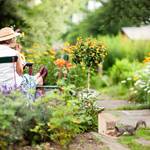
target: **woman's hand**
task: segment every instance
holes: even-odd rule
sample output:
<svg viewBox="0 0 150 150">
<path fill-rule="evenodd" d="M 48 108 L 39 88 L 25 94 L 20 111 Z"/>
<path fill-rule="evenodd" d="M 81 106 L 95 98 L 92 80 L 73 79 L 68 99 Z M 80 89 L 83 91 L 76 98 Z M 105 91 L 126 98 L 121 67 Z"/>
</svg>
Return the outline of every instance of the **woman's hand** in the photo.
<svg viewBox="0 0 150 150">
<path fill-rule="evenodd" d="M 15 48 L 16 51 L 21 52 L 22 48 L 21 44 L 16 43 Z"/>
<path fill-rule="evenodd" d="M 23 67 L 20 53 L 18 51 L 17 53 L 18 59 L 16 63 L 16 73 L 17 71 L 18 75 L 22 76 L 20 75 L 23 75 Z"/>
</svg>

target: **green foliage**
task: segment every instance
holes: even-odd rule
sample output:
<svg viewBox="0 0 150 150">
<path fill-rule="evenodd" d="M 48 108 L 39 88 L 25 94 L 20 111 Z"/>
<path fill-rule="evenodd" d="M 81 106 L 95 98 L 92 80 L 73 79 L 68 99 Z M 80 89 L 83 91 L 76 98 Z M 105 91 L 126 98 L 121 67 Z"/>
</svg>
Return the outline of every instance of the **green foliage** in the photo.
<svg viewBox="0 0 150 150">
<path fill-rule="evenodd" d="M 24 4 L 25 5 L 24 1 L 25 2 L 26 1 L 27 3 L 27 0 L 22 0 L 23 1 L 15 0 L 0 0 L 0 21 L 1 19 L 0 24 L 0 28 L 7 26 L 16 26 L 17 28 L 20 27 L 27 27 L 27 23 L 24 19 L 22 15 L 20 15 L 20 11 L 19 11 L 21 6 Z"/>
<path fill-rule="evenodd" d="M 84 66 L 83 68 L 81 65 L 77 64 L 76 66 L 71 68 L 69 71 L 68 75 L 67 76 L 66 83 L 69 84 L 73 84 L 77 87 L 80 88 L 81 87 L 85 87 L 86 86 L 87 72 L 87 71 Z"/>
<path fill-rule="evenodd" d="M 64 146 L 68 144 L 72 138 L 78 134 L 79 133 L 84 132 L 88 130 L 93 130 L 98 127 L 97 126 L 97 114 L 95 109 L 94 108 L 94 100 L 86 99 L 87 100 L 83 99 L 80 100 L 70 95 L 71 93 L 68 92 L 70 87 L 70 91 L 72 90 L 72 86 L 68 87 L 64 87 L 64 91 L 62 95 L 60 96 L 54 95 L 48 96 L 42 99 L 35 104 L 36 105 L 40 106 L 44 104 L 46 110 L 50 109 L 51 113 L 48 117 L 49 117 L 48 121 L 44 122 L 39 121 L 35 127 L 31 131 L 37 134 L 42 139 L 48 139 L 53 141 Z"/>
<path fill-rule="evenodd" d="M 93 98 L 88 90 L 87 90 L 85 94 L 83 91 L 83 95 L 80 97 L 79 101 L 78 105 L 79 103 L 79 108 L 78 115 L 81 117 L 79 117 L 81 122 L 80 122 L 82 130 L 83 131 L 93 131 L 91 130 L 97 131 L 98 120 L 97 119 L 97 112 L 99 111 L 97 107 L 95 102 L 97 94 L 96 96 L 95 94 L 95 98 L 93 95 Z"/>
<path fill-rule="evenodd" d="M 93 89 L 100 90 L 102 88 L 107 87 L 111 85 L 111 80 L 109 76 L 105 74 L 99 73 L 95 72 L 97 73 L 94 72 L 91 79 L 91 86 Z"/>
<path fill-rule="evenodd" d="M 20 28 L 24 33 L 25 31 L 25 42 L 22 43 L 27 47 L 31 46 L 33 42 L 38 43 L 45 46 L 51 44 L 57 40 L 67 29 L 67 23 L 70 19 L 72 14 L 77 11 L 81 10 L 84 7 L 87 0 L 71 0 L 73 1 L 67 0 L 42 0 L 41 4 L 37 5 L 34 5 L 33 0 L 4 0 L 0 0 L 0 29 L 1 27 L 10 26 L 15 26 L 15 28 Z"/>
<path fill-rule="evenodd" d="M 72 58 L 74 63 L 78 64 L 82 64 L 86 66 L 86 67 L 90 67 L 94 68 L 98 67 L 98 63 L 99 64 L 104 61 L 103 60 L 105 57 L 106 53 L 106 49 L 104 45 L 96 40 L 93 40 L 89 38 L 85 40 L 84 40 L 81 38 L 79 38 L 73 49 L 72 56 L 73 54 Z"/>
<path fill-rule="evenodd" d="M 148 11 L 150 7 L 148 0 L 111 0 L 105 1 L 101 0 L 103 6 L 93 12 L 89 12 L 86 18 L 78 25 L 74 25 L 68 33 L 66 37 L 67 40 L 74 41 L 77 37 L 82 35 L 83 36 L 87 37 L 92 35 L 93 36 L 110 34 L 115 35 L 120 31 L 122 27 L 127 26 L 138 26 L 142 24 L 149 24 L 150 22 L 149 18 L 150 16 L 150 12 Z"/>
<path fill-rule="evenodd" d="M 77 115 L 76 115 L 78 108 L 74 107 L 72 102 L 68 102 L 66 107 L 66 105 L 57 106 L 57 107 L 53 109 L 52 116 L 49 120 L 48 125 L 48 131 L 50 132 L 51 138 L 51 139 L 57 143 L 62 144 L 60 145 L 65 145 L 69 143 L 72 138 L 76 135 L 81 132 L 80 126 L 78 122 L 79 120 Z"/>
<path fill-rule="evenodd" d="M 88 38 L 85 40 L 81 39 L 83 38 L 78 38 L 76 43 L 75 46 L 72 46 L 72 59 L 75 64 L 79 64 L 85 66 L 88 70 L 88 77 L 87 81 L 88 89 L 89 91 L 90 85 L 90 78 L 92 68 L 94 70 L 96 70 L 97 69 L 99 64 L 102 63 L 107 53 L 106 54 L 106 49 L 104 45 L 95 39 L 92 39 Z"/>
<path fill-rule="evenodd" d="M 117 110 L 137 110 L 150 109 L 150 105 L 146 104 L 142 103 L 144 104 L 132 104 L 128 106 L 125 106 L 117 108 Z"/>
<path fill-rule="evenodd" d="M 39 70 L 39 66 L 45 65 L 44 66 L 48 69 L 48 73 L 49 72 L 47 77 L 45 81 L 47 85 L 56 85 L 57 79 L 56 73 L 56 69 L 54 63 L 54 59 L 50 57 L 46 56 L 42 56 L 40 60 L 38 60 L 37 64 L 35 60 L 35 63 L 34 68 L 35 66 L 34 72 L 37 72 Z"/>
<path fill-rule="evenodd" d="M 150 105 L 150 64 L 147 64 L 144 68 L 137 72 L 135 74 L 136 81 L 135 82 L 133 88 L 131 92 L 132 93 L 131 96 L 132 94 L 131 99 L 133 99 L 137 101 L 137 102 L 146 103 L 149 105 Z"/>
<path fill-rule="evenodd" d="M 67 0 L 42 0 L 42 2 L 41 4 L 27 9 L 27 10 L 24 15 L 25 20 L 28 22 L 31 28 L 26 30 L 26 43 L 25 43 L 27 46 L 32 44 L 33 42 L 38 43 L 39 43 L 46 46 L 47 44 L 49 45 L 55 43 L 60 37 L 67 29 L 67 25 L 66 24 L 69 20 L 70 19 L 72 14 L 77 11 L 84 7 L 85 3 L 87 0 L 77 0 L 71 0 L 73 1 Z"/>
<path fill-rule="evenodd" d="M 128 77 L 132 77 L 135 70 L 136 70 L 137 66 L 138 63 L 132 63 L 127 60 L 129 59 L 123 59 L 121 60 L 116 60 L 116 62 L 109 71 L 110 73 L 110 77 L 112 81 L 113 84 L 117 84 L 121 82 L 123 80 L 127 79 Z"/>
<path fill-rule="evenodd" d="M 120 138 L 119 139 L 120 143 L 126 145 L 132 150 L 141 150 L 141 149 L 145 150 L 149 150 L 150 148 L 150 146 L 142 144 L 137 143 L 136 139 L 137 140 L 139 139 L 140 141 L 141 137 L 144 141 L 145 140 L 149 141 L 150 139 L 150 135 L 149 133 L 150 129 L 148 128 L 146 129 L 141 129 L 137 131 L 135 136 L 124 136 Z"/>
<path fill-rule="evenodd" d="M 47 49 L 43 49 L 43 51 L 41 51 L 39 50 L 43 48 L 42 46 L 37 44 L 33 44 L 32 48 L 31 48 L 27 50 L 26 51 L 25 53 L 27 60 L 25 61 L 29 62 L 33 62 L 33 74 L 35 74 L 40 71 L 39 70 L 41 66 L 45 66 L 48 70 L 48 75 L 45 81 L 46 83 L 47 84 L 52 85 L 56 85 L 57 79 L 56 72 L 56 70 L 57 72 L 56 67 L 54 63 L 55 57 L 55 53 L 53 49 L 52 51 L 48 45 Z"/>
<path fill-rule="evenodd" d="M 114 36 L 112 37 L 108 36 L 98 37 L 98 39 L 102 41 L 107 47 L 108 51 L 108 55 L 107 55 L 103 64 L 103 68 L 104 70 L 108 70 L 109 68 L 113 66 L 116 61 L 116 59 L 120 59 L 119 60 L 126 58 L 131 62 L 136 61 L 142 62 L 147 54 L 150 50 L 150 42 L 148 41 L 132 41 L 121 35 L 119 35 L 115 37 Z"/>
<path fill-rule="evenodd" d="M 21 146 L 25 144 L 23 143 L 29 144 L 38 143 L 48 141 L 52 141 L 61 145 L 66 146 L 70 141 L 74 137 L 79 133 L 80 133 L 97 129 L 97 111 L 94 106 L 95 100 L 91 98 L 87 99 L 84 98 L 80 99 L 71 93 L 75 92 L 75 86 L 71 85 L 63 87 L 63 92 L 62 94 L 55 92 L 51 92 L 44 97 L 37 99 L 33 104 L 30 100 L 26 99 L 23 95 L 16 91 L 12 91 L 9 95 L 4 95 L 0 94 L 0 148 L 4 149 L 13 148 L 14 145 Z"/>
<path fill-rule="evenodd" d="M 116 84 L 118 85 L 107 86 L 102 89 L 101 90 L 102 93 L 109 96 L 113 99 L 116 100 L 117 99 L 122 100 L 129 99 L 129 88 L 126 87 L 121 84 Z"/>
<path fill-rule="evenodd" d="M 32 125 L 30 121 L 31 121 L 32 117 L 32 109 L 31 109 L 29 100 L 26 99 L 23 95 L 18 92 L 12 92 L 11 95 L 2 95 L 0 92 L 0 148 L 4 149 L 11 144 L 19 142 L 19 141 L 24 139 L 24 134 L 30 127 Z"/>
</svg>

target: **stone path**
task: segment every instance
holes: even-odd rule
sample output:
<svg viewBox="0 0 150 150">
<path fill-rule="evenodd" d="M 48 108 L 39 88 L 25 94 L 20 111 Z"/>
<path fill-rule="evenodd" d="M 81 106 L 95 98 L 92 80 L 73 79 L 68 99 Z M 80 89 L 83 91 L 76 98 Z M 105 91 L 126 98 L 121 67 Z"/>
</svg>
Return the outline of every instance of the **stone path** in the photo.
<svg viewBox="0 0 150 150">
<path fill-rule="evenodd" d="M 119 124 L 130 125 L 135 126 L 137 121 L 142 120 L 144 120 L 146 123 L 148 128 L 149 126 L 150 128 L 150 110 L 131 110 L 127 111 L 129 110 L 123 111 L 124 110 L 120 111 L 115 110 L 111 111 L 108 111 L 108 113 L 110 113 L 118 118 L 118 119 L 117 123 Z"/>
<path fill-rule="evenodd" d="M 119 143 L 118 143 L 117 139 L 109 136 L 103 135 L 101 135 L 101 141 L 106 144 L 109 148 L 109 150 L 130 150 L 128 148 L 124 146 Z"/>
<path fill-rule="evenodd" d="M 98 106 L 105 107 L 105 109 L 116 109 L 124 106 L 128 106 L 132 104 L 127 101 L 123 100 L 111 100 L 107 99 L 109 100 L 98 100 L 97 103 Z"/>
<path fill-rule="evenodd" d="M 117 124 L 130 125 L 136 126 L 135 125 L 138 120 L 143 120 L 147 123 L 147 127 L 150 127 L 150 110 L 116 110 L 114 109 L 122 107 L 124 106 L 128 106 L 132 104 L 127 101 L 123 100 L 113 100 L 109 97 L 107 96 L 103 96 L 99 98 L 102 100 L 98 100 L 97 103 L 98 106 L 103 107 L 105 108 L 104 112 L 109 113 L 114 116 L 118 118 Z M 117 138 L 111 137 L 112 136 L 101 135 L 101 140 L 108 146 L 110 150 L 128 150 L 128 148 L 124 146 L 117 142 Z"/>
<path fill-rule="evenodd" d="M 106 110 L 110 109 L 108 110 L 112 109 L 110 110 L 115 109 L 122 107 L 127 106 L 133 105 L 132 104 L 132 103 L 126 100 L 116 100 L 115 98 L 115 101 L 112 97 L 105 95 L 101 94 L 98 98 L 100 100 L 97 101 L 97 105 L 103 107 L 105 107 Z"/>
<path fill-rule="evenodd" d="M 136 142 L 142 145 L 146 146 L 150 146 L 150 141 L 148 140 L 146 140 L 142 138 L 138 139 L 137 138 Z"/>
<path fill-rule="evenodd" d="M 98 106 L 103 107 L 105 108 L 105 112 L 109 113 L 117 117 L 118 118 L 118 122 L 116 123 L 121 124 L 119 123 L 126 125 L 126 124 L 131 125 L 133 125 L 134 126 L 138 120 L 144 120 L 147 124 L 148 127 L 150 127 L 150 112 L 149 108 L 148 110 L 144 109 L 146 110 L 114 110 L 121 107 L 126 106 L 132 105 L 131 103 L 126 100 L 111 100 L 111 97 L 106 96 L 103 96 L 99 98 L 103 100 L 98 100 L 97 103 Z"/>
</svg>

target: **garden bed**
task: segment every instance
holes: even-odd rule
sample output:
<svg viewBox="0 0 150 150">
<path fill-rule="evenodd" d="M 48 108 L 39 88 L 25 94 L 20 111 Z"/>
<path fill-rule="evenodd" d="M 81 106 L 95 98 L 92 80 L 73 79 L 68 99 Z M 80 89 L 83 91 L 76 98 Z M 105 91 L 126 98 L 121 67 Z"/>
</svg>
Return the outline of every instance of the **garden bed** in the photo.
<svg viewBox="0 0 150 150">
<path fill-rule="evenodd" d="M 68 146 L 67 149 L 68 150 L 108 150 L 107 146 L 103 143 L 100 139 L 96 138 L 94 134 L 90 132 L 91 133 L 87 133 L 81 134 L 75 137 Z M 16 150 L 42 150 L 40 149 L 49 150 L 61 150 L 64 149 L 59 146 L 59 145 L 52 143 L 43 143 L 43 144 L 30 147 L 31 146 L 27 146 L 23 148 L 19 148 Z"/>
</svg>

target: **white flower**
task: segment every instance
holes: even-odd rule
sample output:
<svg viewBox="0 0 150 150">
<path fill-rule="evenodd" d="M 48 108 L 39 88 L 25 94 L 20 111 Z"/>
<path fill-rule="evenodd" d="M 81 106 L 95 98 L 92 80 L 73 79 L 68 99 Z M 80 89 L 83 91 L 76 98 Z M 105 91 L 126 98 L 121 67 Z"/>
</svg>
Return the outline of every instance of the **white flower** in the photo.
<svg viewBox="0 0 150 150">
<path fill-rule="evenodd" d="M 125 84 L 126 82 L 126 80 L 121 81 L 122 84 Z"/>
<path fill-rule="evenodd" d="M 135 91 L 133 93 L 135 94 L 139 91 Z"/>
<path fill-rule="evenodd" d="M 129 81 L 133 79 L 130 77 L 127 78 L 128 82 Z"/>
<path fill-rule="evenodd" d="M 130 88 L 130 91 L 133 91 L 134 89 L 135 88 Z"/>
<path fill-rule="evenodd" d="M 144 91 L 147 91 L 148 89 L 149 88 L 145 88 Z"/>
<path fill-rule="evenodd" d="M 147 93 L 150 94 L 150 90 L 148 90 Z"/>
</svg>

